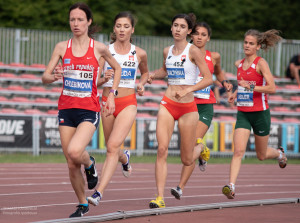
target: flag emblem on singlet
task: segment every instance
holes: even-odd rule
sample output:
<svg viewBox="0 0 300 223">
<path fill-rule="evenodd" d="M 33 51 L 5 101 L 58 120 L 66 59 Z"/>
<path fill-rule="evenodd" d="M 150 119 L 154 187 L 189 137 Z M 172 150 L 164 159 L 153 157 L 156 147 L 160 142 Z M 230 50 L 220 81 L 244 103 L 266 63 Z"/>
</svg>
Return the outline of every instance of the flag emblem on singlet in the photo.
<svg viewBox="0 0 300 223">
<path fill-rule="evenodd" d="M 134 56 L 133 55 L 129 55 L 129 59 L 130 61 L 134 61 Z"/>
<path fill-rule="evenodd" d="M 186 59 L 186 55 L 182 55 L 181 57 L 181 61 L 187 60 Z"/>
<path fill-rule="evenodd" d="M 64 59 L 64 64 L 70 64 L 71 63 L 71 59 Z"/>
</svg>

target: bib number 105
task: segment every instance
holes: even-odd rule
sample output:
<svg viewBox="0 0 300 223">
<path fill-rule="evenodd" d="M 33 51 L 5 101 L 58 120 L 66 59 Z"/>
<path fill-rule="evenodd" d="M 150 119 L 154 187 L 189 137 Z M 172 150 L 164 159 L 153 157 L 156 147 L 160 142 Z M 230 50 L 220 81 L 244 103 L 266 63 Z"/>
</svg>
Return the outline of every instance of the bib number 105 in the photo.
<svg viewBox="0 0 300 223">
<path fill-rule="evenodd" d="M 93 78 L 93 73 L 91 72 L 81 72 L 79 73 L 80 77 L 80 78 L 91 79 Z"/>
</svg>

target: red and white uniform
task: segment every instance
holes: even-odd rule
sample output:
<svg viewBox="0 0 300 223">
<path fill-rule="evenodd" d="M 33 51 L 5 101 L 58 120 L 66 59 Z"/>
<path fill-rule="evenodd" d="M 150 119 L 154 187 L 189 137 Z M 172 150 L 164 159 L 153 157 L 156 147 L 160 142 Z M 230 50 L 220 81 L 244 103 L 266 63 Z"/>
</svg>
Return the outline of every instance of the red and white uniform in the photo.
<svg viewBox="0 0 300 223">
<path fill-rule="evenodd" d="M 109 46 L 109 50 L 121 67 L 122 69 L 120 82 L 118 87 L 127 88 L 135 88 L 135 84 L 137 71 L 138 70 L 139 62 L 137 57 L 135 45 L 131 44 L 131 48 L 129 52 L 127 54 L 123 55 L 116 53 L 115 49 L 114 48 L 114 44 L 110 44 Z M 113 85 L 113 77 L 111 77 L 108 82 L 104 83 L 102 87 L 112 87 Z M 109 69 L 112 69 L 109 64 L 105 61 L 104 68 L 104 72 Z"/>
<path fill-rule="evenodd" d="M 173 44 L 170 48 L 165 62 L 168 76 L 168 85 L 194 85 L 197 78 L 197 66 L 189 60 L 189 50 L 192 44 L 188 43 L 183 52 L 179 55 L 173 55 L 172 50 L 174 46 Z M 195 101 L 187 103 L 179 103 L 172 100 L 165 96 L 164 96 L 160 104 L 164 106 L 169 112 L 173 116 L 174 120 L 178 120 L 182 115 L 192 112 L 197 112 L 197 107 Z"/>
<path fill-rule="evenodd" d="M 100 111 L 99 94 L 97 90 L 97 82 L 99 70 L 99 64 L 95 56 L 94 51 L 94 40 L 90 39 L 89 47 L 87 52 L 84 56 L 80 57 L 75 57 L 72 53 L 72 38 L 68 42 L 67 50 L 62 60 L 63 62 L 63 69 L 64 73 L 63 80 L 63 89 L 60 97 L 58 103 L 58 110 L 76 108 L 89 110 L 98 112 Z"/>
<path fill-rule="evenodd" d="M 249 90 L 241 86 L 238 86 L 237 101 L 238 110 L 244 112 L 251 112 L 267 110 L 269 108 L 267 99 L 267 95 L 265 93 L 261 93 Z M 258 63 L 258 62 L 261 57 L 256 57 L 252 64 L 251 65 L 247 70 L 243 70 L 243 68 L 242 67 L 245 59 L 242 60 L 238 67 L 237 74 L 237 78 L 238 82 L 243 79 L 244 80 L 248 82 L 248 84 L 258 86 L 264 86 L 266 85 L 266 81 L 262 75 L 257 72 L 256 71 L 256 67 Z"/>
<path fill-rule="evenodd" d="M 188 43 L 183 52 L 179 55 L 173 55 L 172 50 L 174 46 L 173 44 L 169 49 L 169 50 L 165 63 L 166 68 L 168 76 L 168 85 L 194 85 L 197 78 L 197 66 L 189 60 L 189 50 L 192 45 L 193 44 Z"/>
<path fill-rule="evenodd" d="M 215 98 L 214 93 L 211 89 L 211 86 L 209 86 L 204 89 L 199 90 L 194 92 L 194 95 L 196 104 L 212 104 L 216 103 L 216 99 Z M 206 51 L 205 60 L 209 69 L 210 73 L 213 74 L 214 72 L 214 65 L 212 61 L 211 52 L 207 50 Z M 197 79 L 196 83 L 200 82 L 203 78 L 201 74 L 200 73 L 199 69 L 197 66 L 197 72 L 199 73 L 199 77 L 198 75 Z"/>
</svg>

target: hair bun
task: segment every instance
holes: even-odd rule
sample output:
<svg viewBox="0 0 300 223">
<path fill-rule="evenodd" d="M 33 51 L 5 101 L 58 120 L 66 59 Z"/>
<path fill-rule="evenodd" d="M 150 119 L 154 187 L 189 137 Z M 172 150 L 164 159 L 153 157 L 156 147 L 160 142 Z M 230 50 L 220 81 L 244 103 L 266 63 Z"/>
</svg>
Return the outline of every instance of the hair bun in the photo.
<svg viewBox="0 0 300 223">
<path fill-rule="evenodd" d="M 197 19 L 195 14 L 193 13 L 189 13 L 188 15 L 190 18 L 192 22 L 193 28 L 196 23 Z"/>
</svg>

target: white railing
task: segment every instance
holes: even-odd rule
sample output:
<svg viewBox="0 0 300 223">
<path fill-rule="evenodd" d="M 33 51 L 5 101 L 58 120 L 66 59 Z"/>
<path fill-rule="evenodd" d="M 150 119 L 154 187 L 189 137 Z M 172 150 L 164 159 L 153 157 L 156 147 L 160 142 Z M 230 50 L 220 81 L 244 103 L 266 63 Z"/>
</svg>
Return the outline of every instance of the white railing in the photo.
<svg viewBox="0 0 300 223">
<path fill-rule="evenodd" d="M 50 58 L 56 43 L 71 38 L 71 32 L 36 30 L 24 29 L 0 28 L 0 62 L 7 64 L 14 63 L 23 63 L 27 65 L 36 64 L 47 64 Z M 278 46 L 268 51 L 267 53 L 261 51 L 261 54 L 268 62 L 272 72 L 277 76 L 284 76 L 285 69 L 291 57 L 300 52 L 300 40 L 283 40 Z M 162 66 L 163 48 L 173 43 L 171 37 L 143 36 L 133 36 L 133 43 L 147 51 L 149 68 L 151 71 L 159 68 Z M 243 49 L 242 51 L 243 42 L 236 40 L 211 40 L 207 48 L 212 51 L 218 51 L 221 55 L 222 67 L 226 72 L 235 73 L 236 71 L 234 64 L 235 60 L 243 58 Z M 104 43 L 109 44 L 109 35 L 105 34 L 95 34 L 95 39 Z"/>
</svg>

